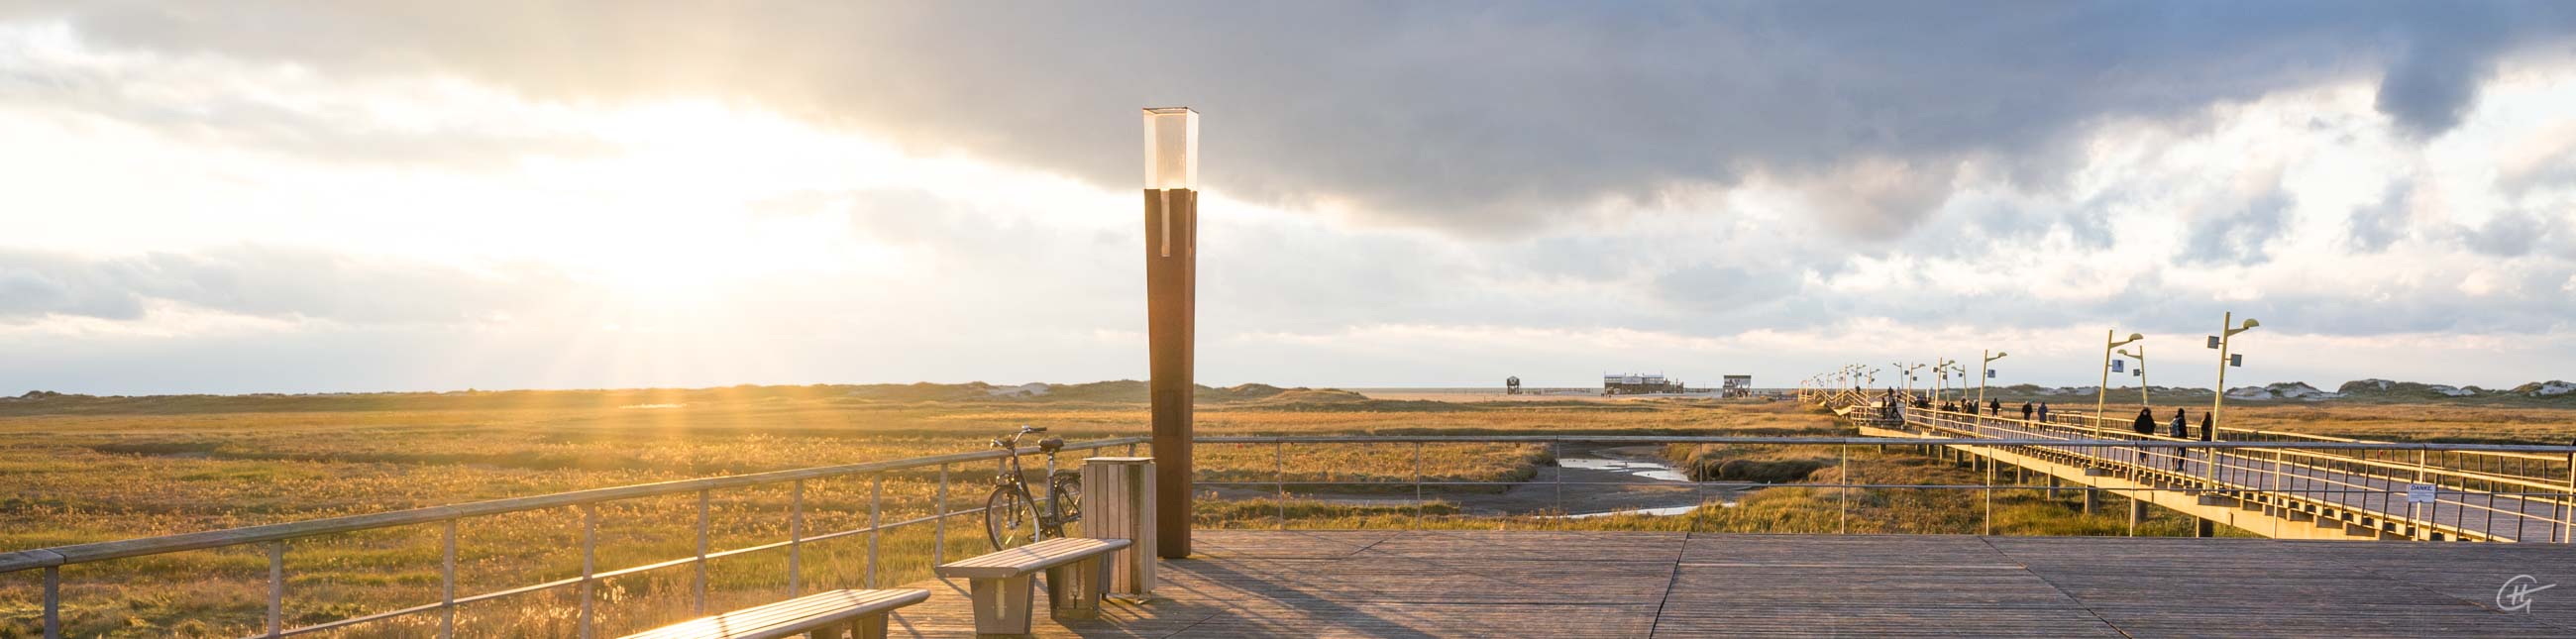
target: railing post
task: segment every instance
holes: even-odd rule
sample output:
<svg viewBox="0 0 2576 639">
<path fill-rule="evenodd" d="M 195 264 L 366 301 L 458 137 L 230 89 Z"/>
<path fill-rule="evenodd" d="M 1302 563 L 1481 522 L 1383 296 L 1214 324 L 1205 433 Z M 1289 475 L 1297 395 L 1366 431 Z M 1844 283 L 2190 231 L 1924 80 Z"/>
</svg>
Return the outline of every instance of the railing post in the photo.
<svg viewBox="0 0 2576 639">
<path fill-rule="evenodd" d="M 1996 478 L 1995 468 L 1990 459 L 1986 466 L 1984 497 L 1984 511 L 1983 534 L 1992 536 L 1994 486 Z M 1989 457 L 1992 451 L 1988 451 Z"/>
<path fill-rule="evenodd" d="M 60 616 L 61 599 L 60 590 L 60 566 L 47 566 L 43 572 L 43 621 L 43 631 L 45 639 L 62 639 L 62 632 Z"/>
<path fill-rule="evenodd" d="M 1414 531 L 1422 531 L 1422 443 L 1414 443 Z M 2570 477 L 2576 477 L 2575 473 Z"/>
<path fill-rule="evenodd" d="M 804 518 L 804 481 L 800 479 L 793 482 L 791 488 L 791 506 L 788 572 L 789 597 L 801 596 L 801 547 Z"/>
<path fill-rule="evenodd" d="M 879 553 L 881 534 L 881 505 L 883 474 L 878 473 L 872 476 L 872 483 L 869 510 L 869 534 L 865 584 L 868 589 L 876 588 L 878 582 L 879 564 Z"/>
<path fill-rule="evenodd" d="M 1838 534 L 1848 534 L 1849 502 L 1851 479 L 1848 472 L 1848 454 L 1849 446 L 1846 442 L 1838 447 L 1838 469 L 1839 477 L 1838 482 L 1841 486 L 1839 493 L 1840 511 L 1838 526 Z"/>
<path fill-rule="evenodd" d="M 1284 441 L 1275 442 L 1276 460 L 1276 467 L 1274 473 L 1278 516 L 1277 525 L 1278 529 L 1285 530 L 1287 517 L 1286 513 L 1287 497 L 1284 486 L 1285 458 Z"/>
<path fill-rule="evenodd" d="M 708 584 L 707 558 L 709 545 L 709 491 L 700 489 L 697 493 L 697 504 L 695 530 L 696 544 L 696 559 L 693 564 L 695 568 L 693 576 L 693 613 L 705 615 Z"/>
<path fill-rule="evenodd" d="M 582 579 L 579 590 L 580 601 L 579 612 L 579 636 L 583 639 L 589 639 L 594 636 L 594 596 L 596 584 L 593 578 L 596 573 L 596 507 L 592 504 L 583 504 L 581 508 L 583 521 L 582 540 Z"/>
<path fill-rule="evenodd" d="M 269 588 L 266 620 L 267 636 L 274 637 L 282 636 L 283 626 L 283 616 L 282 603 L 285 592 L 284 561 L 285 541 L 273 541 L 266 544 L 269 563 Z"/>
<path fill-rule="evenodd" d="M 2572 500 L 2576 500 L 2576 452 L 2571 452 L 2568 457 L 2569 489 L 2566 498 Z M 2568 517 L 2564 523 L 2565 529 L 2569 543 L 2576 544 L 2576 517 Z"/>
<path fill-rule="evenodd" d="M 450 519 L 445 522 L 442 546 L 442 616 L 440 636 L 443 639 L 453 639 L 455 626 L 457 582 L 456 577 L 458 519 Z"/>
<path fill-rule="evenodd" d="M 1550 441 L 1551 464 L 1555 464 L 1552 474 L 1554 510 L 1560 518 L 1568 513 L 1563 500 L 1563 471 L 1561 449 L 1561 442 Z"/>
<path fill-rule="evenodd" d="M 946 521 L 950 515 L 948 508 L 949 466 L 944 463 L 939 465 L 938 482 L 936 489 L 934 527 L 933 566 L 944 564 L 944 554 Z M 1134 445 L 1130 443 L 1129 448 L 1132 456 Z"/>
</svg>

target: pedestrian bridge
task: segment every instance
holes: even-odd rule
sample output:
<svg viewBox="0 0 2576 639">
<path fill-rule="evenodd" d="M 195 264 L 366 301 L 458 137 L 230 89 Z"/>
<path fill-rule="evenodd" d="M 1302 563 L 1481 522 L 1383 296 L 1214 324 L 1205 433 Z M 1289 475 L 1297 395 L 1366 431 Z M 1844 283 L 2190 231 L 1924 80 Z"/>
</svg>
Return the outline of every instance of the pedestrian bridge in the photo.
<svg viewBox="0 0 2576 639">
<path fill-rule="evenodd" d="M 2576 530 L 2576 509 L 2568 498 L 2576 489 L 2565 447 L 2394 443 L 2222 427 L 2213 442 L 2134 433 L 2127 420 L 2061 412 L 2045 420 L 1912 408 L 1903 394 L 1892 412 L 1881 395 L 1845 391 L 1809 397 L 1853 421 L 1864 436 L 2036 442 L 2030 445 L 1935 444 L 1946 456 L 1989 467 L 2008 467 L 2017 478 L 2035 474 L 2049 485 L 2082 490 L 2089 497 L 2105 492 L 2267 537 L 2291 539 L 2391 539 L 2565 543 Z M 2129 440 L 2134 446 L 2103 446 L 2103 440 Z M 2051 441 L 2092 442 L 2082 445 L 2055 445 Z"/>
</svg>

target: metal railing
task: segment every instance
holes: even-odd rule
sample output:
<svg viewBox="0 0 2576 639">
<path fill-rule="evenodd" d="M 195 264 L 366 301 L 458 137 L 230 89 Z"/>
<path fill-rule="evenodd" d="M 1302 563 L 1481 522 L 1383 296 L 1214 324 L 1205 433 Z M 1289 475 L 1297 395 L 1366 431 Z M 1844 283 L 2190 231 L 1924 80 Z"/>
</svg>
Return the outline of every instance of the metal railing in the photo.
<svg viewBox="0 0 2576 639">
<path fill-rule="evenodd" d="M 2280 461 L 2302 455 L 2334 455 L 2465 453 L 2576 455 L 2576 446 L 2334 441 L 2306 442 L 2206 442 L 2169 438 L 2080 438 L 2040 435 L 2022 437 L 1769 437 L 1580 435 L 1218 436 L 1195 438 L 1196 443 L 1276 447 L 1271 481 L 1196 481 L 1200 485 L 1271 489 L 1278 501 L 1277 526 L 1286 528 L 1290 486 L 1410 486 L 1414 495 L 1414 525 L 1421 526 L 1428 487 L 1553 486 L 1555 514 L 1569 514 L 1564 504 L 1565 488 L 1602 486 L 1686 488 L 1698 491 L 1703 504 L 1706 489 L 1792 487 L 1835 490 L 1842 505 L 1837 532 L 1848 532 L 1851 489 L 1977 490 L 1985 492 L 1984 533 L 1993 532 L 1993 491 L 2017 487 L 1998 483 L 1993 464 L 1987 464 L 1984 484 L 1892 484 L 1852 483 L 1849 472 L 1853 446 L 1940 446 L 1991 449 L 2086 451 L 2086 456 L 2117 466 L 2117 456 L 2136 451 L 2151 451 L 2152 460 L 2179 459 L 2206 466 L 2214 454 L 2220 460 L 2263 459 L 2272 465 L 2236 468 L 2223 461 L 2213 467 L 2225 471 L 2214 483 L 2186 471 L 2151 471 L 2142 463 L 2135 477 L 2158 479 L 2154 484 L 2131 487 L 2057 486 L 2049 490 L 2079 492 L 2204 494 L 2219 490 L 2263 492 L 2349 507 L 2356 496 L 2379 499 L 2404 498 L 2408 485 L 2321 479 L 2303 482 L 2247 482 L 2261 472 L 2283 475 L 2302 464 Z M 1696 481 L 1668 484 L 1566 480 L 1561 466 L 1550 478 L 1512 481 L 1431 480 L 1422 474 L 1424 444 L 1545 444 L 1551 457 L 1559 456 L 1565 444 L 1636 445 L 1692 444 L 1777 446 L 1819 445 L 1836 447 L 1835 466 L 1841 470 L 1834 482 L 1771 483 L 1740 481 Z M 1289 477 L 1288 445 L 1412 445 L 1412 478 L 1401 481 L 1355 481 Z M 2466 503 L 2477 495 L 2538 505 L 2559 505 L 2556 511 L 2522 513 L 2523 517 L 2550 530 L 2547 542 L 2567 542 L 2558 530 L 2576 530 L 2576 508 L 2566 507 L 2576 489 L 2541 486 L 2532 491 L 2505 493 L 2441 491 L 2453 506 Z M 2521 536 L 2488 535 L 2453 524 L 2434 528 L 2435 522 L 2390 515 L 2389 520 L 2421 525 L 2459 537 L 2517 542 Z"/>
<path fill-rule="evenodd" d="M 785 548 L 789 594 L 801 594 L 800 565 L 803 544 L 867 534 L 866 584 L 875 587 L 879 570 L 878 544 L 884 531 L 928 523 L 934 527 L 933 564 L 943 560 L 948 518 L 984 512 L 983 507 L 949 511 L 950 466 L 1017 455 L 1043 454 L 1037 447 L 1009 451 L 991 450 L 896 460 L 643 484 L 148 538 L 64 546 L 0 553 L 0 574 L 42 570 L 42 624 L 45 638 L 62 637 L 61 570 L 67 566 L 187 551 L 257 545 L 268 559 L 265 631 L 255 637 L 279 637 L 316 633 L 432 612 L 441 613 L 439 637 L 453 637 L 458 606 L 571 586 L 581 588 L 580 637 L 592 637 L 594 630 L 593 589 L 604 579 L 693 564 L 693 612 L 705 614 L 709 560 Z M 440 602 L 289 628 L 283 608 L 288 584 L 285 558 L 293 542 L 318 536 L 441 523 Z M 459 523 L 473 518 L 565 507 L 581 509 L 581 576 L 460 597 L 456 574 Z M 651 563 L 603 570 L 597 563 L 598 506 L 605 502 L 696 494 L 695 554 Z M 786 540 L 720 550 L 710 549 L 708 504 L 711 491 L 789 484 L 789 536 Z M 809 480 L 870 476 L 868 526 L 813 534 L 805 531 L 805 483 Z M 881 521 L 882 486 L 888 472 L 937 467 L 938 481 L 933 514 L 895 522 Z M 1062 451 L 1078 451 L 1125 446 L 1129 455 L 1148 438 L 1128 437 L 1067 444 Z"/>
<path fill-rule="evenodd" d="M 2566 495 L 2576 491 L 2576 476 L 2567 472 L 2576 448 L 2553 446 L 2427 444 L 2393 447 L 2401 444 L 2222 428 L 2218 438 L 2243 447 L 2218 447 L 2194 452 L 2189 448 L 2141 448 L 2132 456 L 2100 450 L 2040 448 L 2086 466 L 2114 469 L 2126 475 L 2226 492 L 2256 493 L 2317 508 L 2353 510 L 2443 537 L 2504 541 L 2568 542 L 2575 533 L 2576 506 Z M 1905 426 L 1919 432 L 1957 437 L 2076 440 L 2125 439 L 2143 442 L 2186 443 L 2197 440 L 2171 437 L 2162 423 L 2149 435 L 2074 422 L 2099 422 L 2086 416 L 2045 421 L 1909 408 L 1903 411 Z M 2406 500 L 2409 486 L 2430 494 Z"/>
<path fill-rule="evenodd" d="M 2370 440 L 2219 426 L 2211 441 L 2274 444 L 2246 452 L 2217 447 L 2195 455 L 2186 449 L 2142 448 L 2129 459 L 2116 459 L 2096 449 L 2056 451 L 2081 464 L 2224 492 L 2248 492 L 2313 508 L 2359 510 L 2385 520 L 2450 537 L 2502 541 L 2576 542 L 2576 503 L 2566 496 L 2576 492 L 2576 452 L 2576 448 L 2553 446 L 2495 448 L 2455 445 L 2415 449 L 2329 446 L 2322 444 L 2389 444 Z M 1900 392 L 1896 412 L 1904 429 L 1926 434 L 1970 438 L 2109 439 L 2167 442 L 2196 441 L 2169 435 L 2171 425 L 2151 414 L 2151 433 L 2135 432 L 2135 418 L 2115 418 L 2082 411 L 2054 411 L 2041 420 L 1977 410 L 1955 411 L 1914 407 L 1915 398 Z M 1843 392 L 1815 398 L 1818 403 L 1841 414 L 1884 410 L 1885 395 Z M 2397 501 L 2409 486 L 2430 488 L 2431 500 Z M 2355 493 L 2377 497 L 2379 504 L 2349 498 Z M 2186 423 L 2187 434 L 2200 430 Z"/>
</svg>

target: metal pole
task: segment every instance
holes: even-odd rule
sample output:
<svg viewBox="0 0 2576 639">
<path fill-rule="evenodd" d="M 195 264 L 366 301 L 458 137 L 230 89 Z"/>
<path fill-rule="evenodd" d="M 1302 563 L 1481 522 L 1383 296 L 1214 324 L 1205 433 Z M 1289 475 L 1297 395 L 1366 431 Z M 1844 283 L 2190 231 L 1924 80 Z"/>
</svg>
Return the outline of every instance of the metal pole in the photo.
<svg viewBox="0 0 2576 639">
<path fill-rule="evenodd" d="M 938 484 L 936 490 L 936 516 L 934 524 L 933 566 L 944 564 L 944 554 L 946 521 L 949 515 L 948 506 L 948 493 L 949 471 L 948 465 L 944 463 L 939 465 Z M 1130 443 L 1128 456 L 1132 457 L 1134 445 Z"/>
<path fill-rule="evenodd" d="M 2231 310 L 2223 315 L 2218 364 L 2217 383 L 2214 389 L 2213 406 L 2211 413 L 2211 427 L 2213 431 L 2223 424 L 2223 403 L 2225 391 L 2224 379 L 2229 362 L 2228 356 L 2232 340 L 2231 330 L 2234 326 Z M 2210 438 L 2215 441 L 2214 435 Z"/>
<path fill-rule="evenodd" d="M 579 591 L 581 599 L 579 610 L 579 636 L 583 639 L 589 639 L 594 636 L 594 601 L 596 565 L 595 560 L 596 526 L 596 507 L 591 504 L 583 504 L 581 508 L 583 519 L 582 544 L 582 579 Z"/>
<path fill-rule="evenodd" d="M 1561 515 L 1567 514 L 1563 499 L 1563 470 L 1560 442 L 1549 442 L 1551 458 L 1556 464 L 1553 474 L 1553 497 L 1556 514 Z"/>
<path fill-rule="evenodd" d="M 879 554 L 881 531 L 881 503 L 883 474 L 872 475 L 872 485 L 869 516 L 870 529 L 867 560 L 866 587 L 872 589 L 877 587 L 879 568 Z"/>
<path fill-rule="evenodd" d="M 1416 530 L 1423 529 L 1425 510 L 1425 497 L 1423 484 L 1422 461 L 1423 442 L 1415 442 L 1413 461 L 1413 484 L 1416 494 L 1416 516 L 1413 523 Z"/>
<path fill-rule="evenodd" d="M 1994 467 L 1991 463 L 1987 463 L 1986 470 L 1984 496 L 1984 514 L 1983 535 L 1992 535 L 1994 486 L 1996 477 Z"/>
<path fill-rule="evenodd" d="M 62 632 L 60 616 L 61 599 L 60 592 L 60 566 L 48 566 L 43 571 L 43 630 L 45 639 L 62 639 Z"/>
<path fill-rule="evenodd" d="M 1276 461 L 1276 468 L 1274 472 L 1274 481 L 1277 494 L 1276 503 L 1278 515 L 1277 524 L 1279 530 L 1286 530 L 1286 513 L 1287 497 L 1284 486 L 1285 457 L 1284 448 L 1284 442 L 1280 442 L 1275 445 Z"/>
<path fill-rule="evenodd" d="M 701 490 L 698 494 L 696 529 L 696 557 L 693 581 L 693 612 L 701 615 L 705 614 L 708 583 L 707 557 L 709 548 L 709 491 Z"/>
<path fill-rule="evenodd" d="M 2571 452 L 2568 458 L 2569 462 L 2569 495 L 2570 499 L 2576 499 L 2576 452 Z M 2576 544 L 2576 517 L 2571 517 L 2565 524 L 2567 536 L 2569 543 Z"/>
<path fill-rule="evenodd" d="M 442 547 L 442 617 L 440 637 L 444 639 L 452 639 L 454 635 L 457 585 L 456 576 L 457 554 L 457 520 L 451 519 L 445 522 Z"/>
<path fill-rule="evenodd" d="M 788 572 L 789 597 L 801 596 L 801 545 L 804 520 L 804 481 L 800 479 L 793 482 L 791 486 L 791 506 Z"/>
<path fill-rule="evenodd" d="M 282 636 L 283 624 L 282 602 L 285 592 L 284 562 L 285 542 L 277 541 L 267 543 L 270 587 L 268 595 L 266 624 L 268 637 Z"/>
<path fill-rule="evenodd" d="M 1838 447 L 1838 468 L 1840 489 L 1839 493 L 1840 509 L 1838 528 L 1838 534 L 1848 534 L 1849 502 L 1851 479 L 1848 473 L 1848 443 Z"/>
<path fill-rule="evenodd" d="M 2103 354 L 2103 361 L 2100 372 L 2101 384 L 2097 389 L 2097 407 L 2094 414 L 2097 426 L 2105 408 L 2105 402 L 2107 395 L 2107 382 L 2110 365 L 2110 360 L 2116 339 L 2116 329 L 2106 329 L 2106 339 Z"/>
</svg>

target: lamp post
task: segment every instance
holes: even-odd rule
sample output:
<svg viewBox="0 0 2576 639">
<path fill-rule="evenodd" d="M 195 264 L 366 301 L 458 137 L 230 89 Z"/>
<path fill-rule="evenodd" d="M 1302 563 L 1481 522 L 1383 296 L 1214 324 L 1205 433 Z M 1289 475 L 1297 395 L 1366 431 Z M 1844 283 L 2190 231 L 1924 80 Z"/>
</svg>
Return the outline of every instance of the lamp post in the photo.
<svg viewBox="0 0 2576 639">
<path fill-rule="evenodd" d="M 1158 554 L 1165 558 L 1186 558 L 1191 554 L 1193 421 L 1196 201 L 1198 114 L 1188 107 L 1143 109 L 1145 241 L 1147 266 L 1152 454 L 1155 459 Z"/>
<path fill-rule="evenodd" d="M 1937 358 L 1934 367 L 1936 379 L 1933 391 L 1933 401 L 1937 404 L 1943 400 L 1949 374 L 1949 369 L 1952 362 L 1944 358 Z"/>
<path fill-rule="evenodd" d="M 2132 333 L 2126 340 L 2116 339 L 2116 329 L 2106 329 L 2106 343 L 2101 370 L 2101 384 L 2097 389 L 2097 408 L 2094 415 L 2096 427 L 2101 426 L 2107 397 L 2107 387 L 2113 349 L 2119 346 L 2143 340 L 2143 334 Z"/>
<path fill-rule="evenodd" d="M 1903 388 L 1906 394 L 1910 396 L 1913 390 L 1911 385 L 1915 378 L 1915 371 L 1921 368 L 1923 364 L 1906 365 L 1892 362 L 1891 367 L 1901 371 Z"/>
<path fill-rule="evenodd" d="M 2213 407 L 2211 413 L 2211 428 L 2204 430 L 2204 438 L 2214 442 L 2214 432 L 2223 416 L 2224 382 L 2226 371 L 2231 366 L 2241 367 L 2241 356 L 2231 357 L 2230 350 L 2233 336 L 2260 326 L 2259 322 L 2251 317 L 2243 321 L 2241 326 L 2237 326 L 2230 311 L 2223 316 L 2221 335 L 2210 337 L 2210 347 L 2219 350 L 2219 363 L 2217 385 L 2214 390 Z"/>
<path fill-rule="evenodd" d="M 1991 362 L 2004 358 L 2008 354 L 2003 352 L 1994 352 L 1990 355 L 1984 355 L 1981 364 L 1978 403 L 1983 405 L 1986 395 L 1987 379 L 1991 377 L 1992 373 L 1990 366 Z"/>
<path fill-rule="evenodd" d="M 2144 365 L 2145 359 L 2143 343 L 2137 346 L 2138 353 L 2132 354 L 2126 349 L 2118 350 L 2118 355 L 2134 358 L 2138 363 L 2132 374 L 2138 377 L 2141 385 L 2141 400 L 2142 406 L 2151 405 L 2147 380 L 2144 376 Z"/>
</svg>

